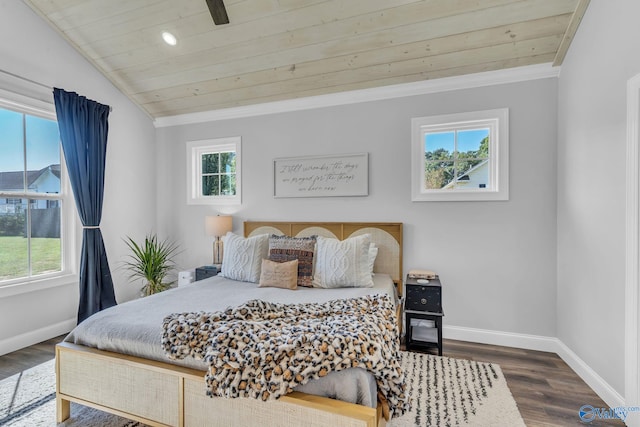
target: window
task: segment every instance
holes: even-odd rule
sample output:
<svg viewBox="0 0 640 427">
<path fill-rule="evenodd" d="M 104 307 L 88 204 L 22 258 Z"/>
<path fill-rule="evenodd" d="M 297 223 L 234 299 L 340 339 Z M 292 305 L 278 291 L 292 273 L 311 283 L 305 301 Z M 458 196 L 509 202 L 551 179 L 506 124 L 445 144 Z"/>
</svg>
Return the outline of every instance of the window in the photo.
<svg viewBox="0 0 640 427">
<path fill-rule="evenodd" d="M 64 272 L 64 247 L 71 243 L 64 241 L 63 231 L 71 227 L 63 226 L 63 208 L 67 207 L 64 198 L 66 184 L 64 170 L 62 166 L 58 127 L 53 111 L 40 110 L 6 101 L 0 100 L 0 286 L 42 277 L 59 275 Z"/>
<path fill-rule="evenodd" d="M 230 137 L 208 140 L 187 142 L 187 180 L 188 184 L 187 199 L 187 204 L 241 204 L 241 137 Z"/>
<path fill-rule="evenodd" d="M 503 109 L 416 118 L 412 119 L 412 201 L 466 201 L 489 200 L 508 200 L 508 109 Z"/>
</svg>

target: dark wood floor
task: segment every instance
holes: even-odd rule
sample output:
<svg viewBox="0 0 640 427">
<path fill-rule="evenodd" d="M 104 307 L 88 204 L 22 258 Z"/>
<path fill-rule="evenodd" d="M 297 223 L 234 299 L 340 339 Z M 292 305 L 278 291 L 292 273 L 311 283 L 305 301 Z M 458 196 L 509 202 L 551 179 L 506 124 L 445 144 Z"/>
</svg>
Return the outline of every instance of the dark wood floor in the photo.
<svg viewBox="0 0 640 427">
<path fill-rule="evenodd" d="M 500 365 L 523 418 L 527 426 L 563 426 L 584 424 L 579 420 L 578 411 L 581 406 L 587 404 L 597 408 L 607 408 L 606 404 L 554 353 L 550 353 L 450 340 L 444 340 L 444 356 L 494 363 Z M 0 380 L 8 377 L 53 358 L 55 344 L 62 340 L 62 336 L 0 357 Z M 596 419 L 589 426 L 624 425 L 621 421 L 604 421 Z"/>
<path fill-rule="evenodd" d="M 596 408 L 608 408 L 608 406 L 557 354 L 553 353 L 449 340 L 443 340 L 443 356 L 493 363 L 500 365 L 516 403 L 527 426 L 553 426 L 584 425 L 578 415 L 579 408 L 584 405 L 590 405 Z M 625 425 L 619 420 L 601 420 L 597 419 L 587 424 L 592 426 Z"/>
<path fill-rule="evenodd" d="M 2 356 L 0 356 L 0 381 L 13 375 L 54 358 L 55 356 L 55 345 L 65 339 L 63 335 Z"/>
</svg>

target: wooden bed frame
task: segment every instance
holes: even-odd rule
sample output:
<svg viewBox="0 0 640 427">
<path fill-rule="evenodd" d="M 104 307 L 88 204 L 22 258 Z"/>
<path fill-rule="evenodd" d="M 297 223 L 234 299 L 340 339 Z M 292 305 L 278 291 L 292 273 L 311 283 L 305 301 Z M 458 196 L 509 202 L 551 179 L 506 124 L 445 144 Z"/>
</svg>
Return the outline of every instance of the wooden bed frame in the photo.
<svg viewBox="0 0 640 427">
<path fill-rule="evenodd" d="M 202 426 L 319 426 L 378 427 L 386 425 L 380 404 L 376 409 L 337 400 L 296 392 L 267 403 L 251 399 L 208 398 L 204 392 L 204 372 L 169 364 L 68 343 L 61 343 L 56 346 L 56 367 L 57 383 L 56 390 L 57 422 L 62 422 L 70 417 L 70 402 L 74 402 L 154 426 L 177 426 L 181 427 Z M 370 233 L 379 250 L 374 272 L 390 274 L 396 284 L 400 286 L 402 278 L 402 223 L 274 222 L 244 222 L 245 236 L 273 232 L 295 236 L 315 234 L 342 239 L 359 234 Z"/>
</svg>

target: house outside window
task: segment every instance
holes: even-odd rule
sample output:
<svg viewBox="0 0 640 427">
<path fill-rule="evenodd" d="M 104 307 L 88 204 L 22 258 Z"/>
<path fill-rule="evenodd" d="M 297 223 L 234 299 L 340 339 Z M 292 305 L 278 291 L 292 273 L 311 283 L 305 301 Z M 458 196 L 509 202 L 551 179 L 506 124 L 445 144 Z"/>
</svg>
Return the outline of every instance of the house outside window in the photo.
<svg viewBox="0 0 640 427">
<path fill-rule="evenodd" d="M 65 271 L 65 249 L 70 249 L 69 227 L 63 224 L 64 208 L 68 207 L 65 198 L 67 185 L 61 160 L 61 151 L 58 128 L 53 111 L 38 110 L 0 99 L 0 286 L 62 275 Z"/>
<path fill-rule="evenodd" d="M 241 137 L 229 137 L 200 141 L 192 141 L 187 143 L 187 180 L 188 184 L 187 193 L 187 204 L 241 204 Z"/>
<path fill-rule="evenodd" d="M 484 111 L 423 117 L 412 119 L 412 201 L 459 201 L 508 200 L 508 109 L 498 109 Z"/>
</svg>

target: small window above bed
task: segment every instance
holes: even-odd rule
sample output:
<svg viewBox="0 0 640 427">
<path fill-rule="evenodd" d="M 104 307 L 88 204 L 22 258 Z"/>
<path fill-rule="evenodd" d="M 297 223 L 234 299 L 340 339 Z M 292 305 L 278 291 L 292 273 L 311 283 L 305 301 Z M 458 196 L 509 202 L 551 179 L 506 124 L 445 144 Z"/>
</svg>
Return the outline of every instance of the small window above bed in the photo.
<svg viewBox="0 0 640 427">
<path fill-rule="evenodd" d="M 416 118 L 412 118 L 412 201 L 475 201 L 508 200 L 508 108 Z"/>
<path fill-rule="evenodd" d="M 187 204 L 241 204 L 241 137 L 228 137 L 215 139 L 187 142 Z"/>
</svg>

